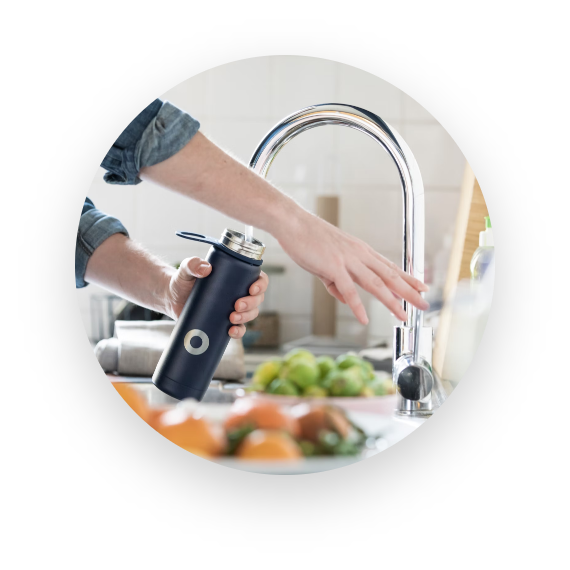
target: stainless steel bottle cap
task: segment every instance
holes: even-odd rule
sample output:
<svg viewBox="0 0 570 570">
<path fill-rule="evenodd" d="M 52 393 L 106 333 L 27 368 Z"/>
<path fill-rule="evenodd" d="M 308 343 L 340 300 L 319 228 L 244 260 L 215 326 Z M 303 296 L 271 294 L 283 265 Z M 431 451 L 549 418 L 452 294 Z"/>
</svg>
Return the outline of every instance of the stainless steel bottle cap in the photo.
<svg viewBox="0 0 570 570">
<path fill-rule="evenodd" d="M 223 232 L 220 241 L 223 245 L 235 252 L 255 260 L 261 260 L 263 254 L 266 246 L 258 240 L 252 237 L 250 242 L 247 240 L 245 234 L 237 231 L 226 228 Z"/>
</svg>

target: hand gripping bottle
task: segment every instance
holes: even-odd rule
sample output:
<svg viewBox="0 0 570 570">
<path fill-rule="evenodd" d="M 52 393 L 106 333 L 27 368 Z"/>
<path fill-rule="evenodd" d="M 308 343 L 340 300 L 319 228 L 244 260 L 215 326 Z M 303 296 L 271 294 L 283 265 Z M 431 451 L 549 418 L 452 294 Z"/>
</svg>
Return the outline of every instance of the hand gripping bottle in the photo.
<svg viewBox="0 0 570 570">
<path fill-rule="evenodd" d="M 176 232 L 179 237 L 210 244 L 210 249 L 206 258 L 213 268 L 209 276 L 197 280 L 170 337 L 169 342 L 160 359 L 152 378 L 153 383 L 162 391 L 176 399 L 193 398 L 199 401 L 203 398 L 230 339 L 228 332 L 232 325 L 229 320 L 236 301 L 249 294 L 249 288 L 258 278 L 261 272 L 262 256 L 265 249 L 264 244 L 254 238 L 247 240 L 244 234 L 226 228 L 219 241 L 213 238 L 189 232 Z"/>
</svg>

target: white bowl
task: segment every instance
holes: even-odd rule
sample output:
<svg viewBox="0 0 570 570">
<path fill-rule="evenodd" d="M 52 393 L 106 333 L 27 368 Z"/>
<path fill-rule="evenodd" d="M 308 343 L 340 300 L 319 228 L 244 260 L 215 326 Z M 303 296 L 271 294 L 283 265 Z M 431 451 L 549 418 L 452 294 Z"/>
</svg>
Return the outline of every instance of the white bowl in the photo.
<svg viewBox="0 0 570 570">
<path fill-rule="evenodd" d="M 247 392 L 241 388 L 236 391 L 236 396 L 241 397 L 245 397 L 260 398 L 270 400 L 280 405 L 291 406 L 301 403 L 318 403 L 334 405 L 346 410 L 379 414 L 386 415 L 392 415 L 397 406 L 397 402 L 398 398 L 397 394 L 383 396 L 365 397 L 315 397 L 289 396 L 269 394 L 262 392 Z"/>
</svg>

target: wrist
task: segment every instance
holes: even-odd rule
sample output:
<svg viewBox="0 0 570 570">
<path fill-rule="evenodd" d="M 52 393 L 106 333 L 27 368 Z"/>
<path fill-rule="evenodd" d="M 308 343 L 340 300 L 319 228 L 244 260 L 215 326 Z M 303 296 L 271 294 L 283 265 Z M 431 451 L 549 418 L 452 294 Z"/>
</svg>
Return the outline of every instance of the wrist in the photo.
<svg viewBox="0 0 570 570">
<path fill-rule="evenodd" d="M 272 205 L 270 215 L 270 221 L 267 228 L 261 228 L 267 231 L 281 243 L 296 235 L 301 235 L 306 229 L 310 223 L 311 219 L 314 217 L 312 213 L 306 210 L 288 196 L 282 195 L 284 199 L 279 203 Z"/>
<path fill-rule="evenodd" d="M 168 265 L 163 265 L 158 272 L 153 294 L 153 298 L 155 302 L 154 310 L 174 319 L 173 314 L 171 299 L 171 281 L 176 272 L 175 268 Z"/>
</svg>

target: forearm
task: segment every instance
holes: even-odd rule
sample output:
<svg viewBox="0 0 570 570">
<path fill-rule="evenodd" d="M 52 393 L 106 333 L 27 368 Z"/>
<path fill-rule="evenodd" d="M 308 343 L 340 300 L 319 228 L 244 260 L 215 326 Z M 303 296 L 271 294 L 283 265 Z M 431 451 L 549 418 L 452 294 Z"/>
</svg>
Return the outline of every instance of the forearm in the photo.
<svg viewBox="0 0 570 570">
<path fill-rule="evenodd" d="M 153 166 L 143 168 L 139 174 L 142 179 L 147 180 L 192 198 L 243 222 L 268 232 L 280 239 L 301 219 L 312 215 L 290 198 L 248 168 L 232 158 L 204 136 L 198 132 L 184 148 L 172 157 Z"/>
<path fill-rule="evenodd" d="M 364 306 L 355 285 L 357 284 L 380 300 L 395 315 L 403 321 L 408 320 L 398 298 L 404 299 L 424 311 L 429 307 L 419 293 L 427 289 L 421 282 L 404 272 L 365 243 L 308 212 L 255 173 L 229 156 L 198 132 L 181 150 L 166 160 L 140 170 L 140 177 L 192 198 L 243 222 L 268 232 L 276 238 L 285 252 L 301 267 L 320 278 L 330 293 L 342 302 L 346 302 L 363 325 L 368 322 Z"/>
<path fill-rule="evenodd" d="M 85 276 L 87 282 L 96 284 L 116 294 L 141 306 L 163 313 L 168 312 L 165 299 L 169 281 L 176 270 L 148 252 L 134 241 L 122 234 L 114 234 L 103 242 L 93 253 L 88 261 Z"/>
</svg>

